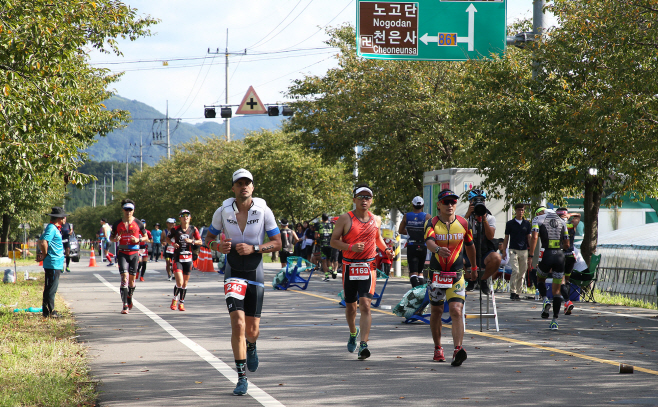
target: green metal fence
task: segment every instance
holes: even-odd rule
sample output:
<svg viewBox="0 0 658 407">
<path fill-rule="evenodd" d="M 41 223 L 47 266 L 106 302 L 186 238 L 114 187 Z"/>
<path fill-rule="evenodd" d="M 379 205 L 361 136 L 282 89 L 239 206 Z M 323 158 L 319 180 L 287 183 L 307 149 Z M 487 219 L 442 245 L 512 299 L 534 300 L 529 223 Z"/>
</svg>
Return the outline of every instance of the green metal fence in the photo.
<svg viewBox="0 0 658 407">
<path fill-rule="evenodd" d="M 611 244 L 602 244 L 597 247 L 597 254 L 601 254 L 601 262 L 599 266 L 597 289 L 613 294 L 619 294 L 631 298 L 656 304 L 658 300 L 657 290 L 658 268 L 658 246 L 619 245 Z"/>
</svg>

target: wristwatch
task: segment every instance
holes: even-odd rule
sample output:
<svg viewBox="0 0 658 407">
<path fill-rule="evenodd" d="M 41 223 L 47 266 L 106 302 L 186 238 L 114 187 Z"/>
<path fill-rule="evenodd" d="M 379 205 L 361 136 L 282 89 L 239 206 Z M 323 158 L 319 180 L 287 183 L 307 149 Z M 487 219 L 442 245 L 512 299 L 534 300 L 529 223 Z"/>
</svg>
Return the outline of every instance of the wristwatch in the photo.
<svg viewBox="0 0 658 407">
<path fill-rule="evenodd" d="M 255 253 L 260 253 L 260 249 L 259 245 L 254 245 L 254 249 Z"/>
</svg>

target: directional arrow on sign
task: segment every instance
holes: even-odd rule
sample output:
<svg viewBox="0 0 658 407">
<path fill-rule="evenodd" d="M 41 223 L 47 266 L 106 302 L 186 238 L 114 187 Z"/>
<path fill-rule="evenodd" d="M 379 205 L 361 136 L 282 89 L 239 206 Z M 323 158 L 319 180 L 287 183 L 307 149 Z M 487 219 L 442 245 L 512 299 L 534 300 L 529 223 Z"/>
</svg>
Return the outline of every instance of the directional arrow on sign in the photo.
<svg viewBox="0 0 658 407">
<path fill-rule="evenodd" d="M 458 37 L 457 40 L 458 43 L 468 43 L 468 51 L 474 51 L 474 13 L 477 11 L 472 2 L 468 8 L 467 8 L 466 12 L 469 13 L 468 30 L 468 37 Z"/>
<path fill-rule="evenodd" d="M 474 51 L 474 14 L 477 10 L 472 2 L 466 10 L 467 13 L 469 13 L 468 22 L 468 37 L 457 37 L 457 43 L 468 43 L 467 50 L 470 51 Z M 430 42 L 438 42 L 438 36 L 430 36 L 426 33 L 418 39 L 426 45 Z"/>
</svg>

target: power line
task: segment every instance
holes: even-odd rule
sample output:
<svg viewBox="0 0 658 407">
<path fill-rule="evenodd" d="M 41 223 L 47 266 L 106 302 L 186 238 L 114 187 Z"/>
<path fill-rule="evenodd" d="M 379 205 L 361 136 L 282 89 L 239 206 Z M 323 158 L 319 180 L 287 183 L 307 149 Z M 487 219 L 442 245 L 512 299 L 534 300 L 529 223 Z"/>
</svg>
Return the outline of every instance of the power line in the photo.
<svg viewBox="0 0 658 407">
<path fill-rule="evenodd" d="M 278 36 L 280 34 L 284 31 L 300 16 L 310 5 L 314 0 L 311 0 L 297 16 L 289 23 L 282 29 L 276 34 L 272 37 L 260 44 L 259 45 L 261 46 L 267 43 Z"/>
<path fill-rule="evenodd" d="M 302 1 L 303 0 L 299 0 L 298 2 L 293 8 L 279 24 L 261 39 L 254 44 L 248 47 L 249 50 L 257 45 L 266 38 L 280 26 L 292 13 L 299 5 Z"/>
<path fill-rule="evenodd" d="M 305 39 L 291 46 L 284 49 L 285 50 L 287 50 L 300 44 L 308 40 L 324 29 L 332 22 L 350 6 L 354 1 L 355 0 L 349 0 L 349 1 L 343 9 L 337 14 L 327 23 Z"/>
</svg>

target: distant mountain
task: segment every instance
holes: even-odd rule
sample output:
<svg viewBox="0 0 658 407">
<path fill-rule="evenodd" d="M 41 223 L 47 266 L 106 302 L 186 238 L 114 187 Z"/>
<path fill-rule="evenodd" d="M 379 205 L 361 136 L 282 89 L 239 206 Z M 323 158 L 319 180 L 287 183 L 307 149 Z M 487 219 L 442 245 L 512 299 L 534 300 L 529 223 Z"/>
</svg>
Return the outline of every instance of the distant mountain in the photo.
<svg viewBox="0 0 658 407">
<path fill-rule="evenodd" d="M 166 148 L 154 144 L 154 136 L 166 141 L 166 126 L 163 120 L 154 123 L 154 119 L 165 119 L 165 114 L 148 105 L 135 100 L 129 100 L 116 95 L 104 102 L 108 109 L 120 109 L 130 111 L 132 120 L 125 128 L 114 131 L 106 137 L 96 137 L 97 143 L 86 150 L 93 161 L 111 161 L 126 162 L 126 158 L 131 162 L 139 162 L 139 153 L 140 135 L 142 142 L 143 162 L 153 165 L 161 158 L 166 156 Z M 186 142 L 196 137 L 225 137 L 225 126 L 222 119 L 211 119 L 194 125 L 181 122 L 177 124 L 175 120 L 170 120 L 170 139 L 173 152 L 173 146 Z M 231 140 L 243 139 L 247 132 L 263 128 L 271 130 L 279 128 L 284 118 L 280 116 L 276 117 L 262 116 L 238 116 L 231 119 Z"/>
</svg>

